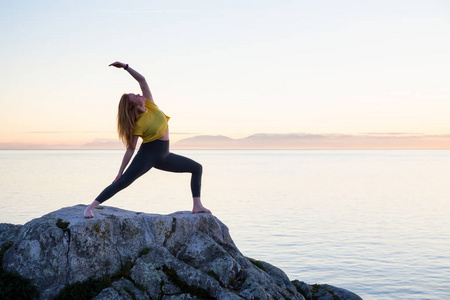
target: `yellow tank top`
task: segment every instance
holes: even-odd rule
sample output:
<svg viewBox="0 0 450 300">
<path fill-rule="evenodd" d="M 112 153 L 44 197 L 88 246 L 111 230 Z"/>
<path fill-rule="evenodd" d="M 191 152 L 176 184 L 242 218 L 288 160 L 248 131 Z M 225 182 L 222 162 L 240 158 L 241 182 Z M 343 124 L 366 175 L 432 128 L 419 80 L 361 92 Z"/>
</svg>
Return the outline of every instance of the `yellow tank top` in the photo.
<svg viewBox="0 0 450 300">
<path fill-rule="evenodd" d="M 136 121 L 133 134 L 142 137 L 143 143 L 147 143 L 156 140 L 160 138 L 164 135 L 167 130 L 168 126 L 168 121 L 171 117 L 166 116 L 158 107 L 157 105 L 150 101 L 151 100 L 146 99 L 145 103 L 146 111 L 140 115 L 137 121 Z"/>
</svg>

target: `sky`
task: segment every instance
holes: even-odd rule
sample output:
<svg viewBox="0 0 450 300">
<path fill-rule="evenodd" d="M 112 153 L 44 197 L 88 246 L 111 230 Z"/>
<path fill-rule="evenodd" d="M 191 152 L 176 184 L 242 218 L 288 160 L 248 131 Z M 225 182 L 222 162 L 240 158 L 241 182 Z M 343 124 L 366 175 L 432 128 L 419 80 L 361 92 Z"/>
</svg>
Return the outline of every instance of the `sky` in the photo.
<svg viewBox="0 0 450 300">
<path fill-rule="evenodd" d="M 107 66 L 116 60 L 126 63 L 146 77 L 156 103 L 170 118 L 171 140 L 176 141 L 198 135 L 222 135 L 236 139 L 256 134 L 323 134 L 401 136 L 448 136 L 450 132 L 450 1 L 427 0 L 419 1 L 410 0 L 342 1 L 338 0 L 296 1 L 273 0 L 243 1 L 1 1 L 0 20 L 0 56 L 2 60 L 0 71 L 0 147 L 35 145 L 82 145 L 88 143 L 117 141 L 116 124 L 117 107 L 121 94 L 131 92 L 140 93 L 139 86 L 126 71 Z"/>
</svg>

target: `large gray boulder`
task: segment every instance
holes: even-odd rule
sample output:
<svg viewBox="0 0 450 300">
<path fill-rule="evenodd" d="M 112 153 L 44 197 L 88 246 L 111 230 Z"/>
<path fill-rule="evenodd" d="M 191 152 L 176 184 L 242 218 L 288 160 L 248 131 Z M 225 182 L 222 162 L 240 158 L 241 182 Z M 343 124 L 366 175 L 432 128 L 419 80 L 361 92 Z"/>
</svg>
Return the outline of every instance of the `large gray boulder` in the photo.
<svg viewBox="0 0 450 300">
<path fill-rule="evenodd" d="M 104 207 L 95 210 L 95 219 L 83 219 L 84 204 L 61 209 L 31 221 L 20 227 L 0 224 L 0 242 L 11 241 L 3 258 L 3 269 L 31 280 L 38 290 L 40 299 L 54 299 L 66 287 L 101 279 L 109 284 L 97 293 L 96 299 L 304 299 L 299 288 L 289 281 L 283 271 L 267 263 L 255 261 L 244 257 L 230 237 L 228 229 L 220 220 L 209 214 L 193 214 L 189 212 L 179 212 L 168 215 L 161 215 L 133 212 L 111 207 Z"/>
</svg>

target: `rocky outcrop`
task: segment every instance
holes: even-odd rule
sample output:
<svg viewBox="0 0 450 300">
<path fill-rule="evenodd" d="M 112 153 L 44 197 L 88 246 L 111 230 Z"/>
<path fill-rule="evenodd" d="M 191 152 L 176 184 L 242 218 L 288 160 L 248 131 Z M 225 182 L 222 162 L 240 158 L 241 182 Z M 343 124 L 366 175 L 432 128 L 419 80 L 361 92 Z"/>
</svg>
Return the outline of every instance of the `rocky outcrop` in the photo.
<svg viewBox="0 0 450 300">
<path fill-rule="evenodd" d="M 68 298 L 67 294 L 76 293 L 79 298 L 110 299 L 305 299 L 362 299 L 349 291 L 326 285 L 310 285 L 297 281 L 291 282 L 283 271 L 265 262 L 253 260 L 243 256 L 230 237 L 228 229 L 220 220 L 210 214 L 193 214 L 189 212 L 179 212 L 168 215 L 161 215 L 133 212 L 111 207 L 103 207 L 95 211 L 95 219 L 83 219 L 84 204 L 61 209 L 29 222 L 21 226 L 0 223 L 0 244 L 4 249 L 2 265 L 4 271 L 29 279 L 37 289 L 40 299 Z M 80 295 L 89 290 L 87 296 Z M 70 291 L 77 288 L 78 292 Z"/>
</svg>

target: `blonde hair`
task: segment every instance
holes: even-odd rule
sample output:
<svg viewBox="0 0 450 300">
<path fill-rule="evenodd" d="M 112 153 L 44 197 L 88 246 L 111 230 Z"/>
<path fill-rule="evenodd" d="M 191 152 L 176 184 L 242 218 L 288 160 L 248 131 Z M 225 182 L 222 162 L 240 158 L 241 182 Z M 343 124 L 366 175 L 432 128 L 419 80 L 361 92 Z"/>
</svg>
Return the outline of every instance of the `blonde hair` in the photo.
<svg viewBox="0 0 450 300">
<path fill-rule="evenodd" d="M 129 101 L 129 94 L 123 94 L 120 100 L 118 107 L 117 124 L 118 134 L 120 138 L 127 148 L 133 148 L 132 142 L 134 129 L 135 124 L 139 116 L 139 112 L 138 107 Z"/>
</svg>

